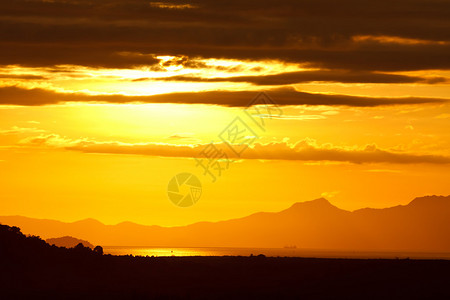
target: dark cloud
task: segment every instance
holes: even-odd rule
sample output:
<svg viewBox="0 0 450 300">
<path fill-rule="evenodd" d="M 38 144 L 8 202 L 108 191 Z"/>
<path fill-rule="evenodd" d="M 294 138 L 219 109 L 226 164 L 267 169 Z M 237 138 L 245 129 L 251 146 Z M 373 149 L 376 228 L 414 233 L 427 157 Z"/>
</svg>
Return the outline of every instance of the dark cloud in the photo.
<svg viewBox="0 0 450 300">
<path fill-rule="evenodd" d="M 67 102 L 87 102 L 130 103 L 136 102 L 145 103 L 170 103 L 193 104 L 205 104 L 242 107 L 247 106 L 258 92 L 246 91 L 231 92 L 225 91 L 193 92 L 175 93 L 146 96 L 104 95 L 90 95 L 78 93 L 58 93 L 48 90 L 36 88 L 37 89 L 24 89 L 13 86 L 13 87 L 0 87 L 0 105 L 24 105 L 29 106 L 55 104 Z M 436 103 L 446 103 L 447 99 L 413 97 L 393 98 L 371 97 L 364 97 L 341 95 L 315 94 L 297 91 L 291 88 L 278 88 L 270 91 L 270 96 L 280 105 L 319 105 L 342 106 L 369 107 L 389 105 L 402 105 Z"/>
<path fill-rule="evenodd" d="M 226 0 L 169 1 L 168 3 L 179 5 L 189 4 L 192 8 L 174 9 L 150 4 L 151 1 L 137 0 L 126 1 L 112 0 L 47 1 L 14 0 L 0 2 L 0 64 L 44 65 L 73 64 L 108 67 L 130 67 L 143 64 L 153 65 L 156 61 L 149 56 L 121 57 L 120 52 L 165 55 L 181 55 L 190 57 L 246 59 L 250 60 L 273 59 L 309 64 L 318 67 L 354 70 L 374 70 L 385 71 L 435 69 L 450 69 L 450 2 L 442 0 L 423 0 L 375 1 L 343 0 L 338 2 L 330 0 L 289 0 L 285 1 L 265 0 L 258 1 L 242 0 Z M 395 36 L 407 39 L 424 40 L 412 43 L 381 42 L 377 40 L 355 41 L 354 36 Z"/>
<path fill-rule="evenodd" d="M 301 71 L 291 72 L 269 75 L 241 76 L 225 77 L 206 78 L 188 75 L 174 76 L 162 78 L 141 78 L 133 80 L 134 81 L 156 80 L 177 81 L 200 82 L 246 82 L 258 85 L 285 85 L 299 83 L 318 81 L 327 82 L 358 83 L 416 83 L 418 82 L 432 84 L 445 82 L 446 78 L 440 77 L 424 78 L 420 77 L 390 74 L 363 72 L 353 72 L 337 70 L 331 70 L 329 71 L 321 70 L 319 71 Z"/>
<path fill-rule="evenodd" d="M 0 79 L 11 79 L 32 80 L 40 80 L 47 79 L 47 77 L 38 75 L 24 74 L 0 74 Z"/>
<path fill-rule="evenodd" d="M 90 46 L 81 45 L 72 45 L 24 44 L 19 43 L 17 44 L 2 45 L 0 49 L 0 65 L 23 65 L 33 67 L 64 65 L 79 65 L 91 67 L 120 68 L 127 68 L 144 65 L 149 66 L 155 66 L 161 61 L 151 54 L 147 54 L 124 52 L 120 52 L 114 47 L 94 45 Z"/>
</svg>

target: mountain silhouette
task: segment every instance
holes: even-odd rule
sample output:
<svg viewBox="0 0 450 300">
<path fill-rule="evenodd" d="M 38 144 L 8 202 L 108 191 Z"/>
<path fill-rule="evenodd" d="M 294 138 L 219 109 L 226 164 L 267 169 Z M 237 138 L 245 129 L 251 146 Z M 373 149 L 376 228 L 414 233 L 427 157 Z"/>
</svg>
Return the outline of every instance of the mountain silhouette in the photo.
<svg viewBox="0 0 450 300">
<path fill-rule="evenodd" d="M 42 220 L 16 216 L 12 217 L 0 217 L 0 223 L 18 226 L 26 233 L 38 235 L 44 238 L 58 236 L 75 236 L 101 245 L 128 246 L 206 247 L 282 247 L 286 245 L 294 245 L 298 248 L 321 249 L 353 251 L 405 251 L 446 252 L 450 251 L 450 196 L 427 196 L 415 199 L 408 204 L 382 209 L 365 208 L 351 212 L 336 207 L 323 198 L 311 201 L 296 203 L 283 211 L 271 213 L 265 212 L 257 213 L 241 218 L 217 222 L 201 222 L 185 226 L 171 227 L 149 226 L 126 222 L 115 225 L 105 225 L 93 219 L 89 219 L 71 223 L 66 223 L 50 220 Z"/>
<path fill-rule="evenodd" d="M 87 241 L 79 239 L 69 236 L 63 236 L 65 237 L 54 238 L 50 238 L 45 240 L 48 244 L 58 246 L 58 247 L 73 248 L 77 246 L 77 245 L 81 243 L 85 247 L 91 248 L 91 249 L 95 247 L 92 244 Z"/>
</svg>

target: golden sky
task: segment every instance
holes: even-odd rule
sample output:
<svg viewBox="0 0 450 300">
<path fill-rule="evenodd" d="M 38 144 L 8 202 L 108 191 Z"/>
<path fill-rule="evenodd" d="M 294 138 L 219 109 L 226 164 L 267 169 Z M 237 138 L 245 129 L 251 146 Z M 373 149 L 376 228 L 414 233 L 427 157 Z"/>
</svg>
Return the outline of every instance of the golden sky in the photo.
<svg viewBox="0 0 450 300">
<path fill-rule="evenodd" d="M 420 0 L 396 3 L 382 0 L 371 6 L 357 1 L 344 1 L 340 7 L 329 9 L 333 1 L 262 1 L 257 8 L 252 1 L 174 1 L 166 2 L 130 1 L 34 1 L 17 0 L 0 6 L 0 215 L 18 215 L 67 221 L 94 218 L 110 225 L 123 221 L 170 226 L 240 217 L 259 211 L 278 211 L 298 202 L 324 197 L 338 207 L 351 210 L 366 207 L 388 207 L 410 202 L 414 197 L 432 194 L 449 195 L 450 147 L 450 41 L 448 37 L 450 22 L 442 11 L 449 11 L 449 3 Z M 238 116 L 258 138 L 213 182 L 195 162 L 202 150 L 211 143 L 221 149 L 227 149 L 219 136 Z M 187 208 L 176 207 L 167 197 L 167 184 L 173 176 L 183 172 L 195 174 L 202 182 L 203 194 L 195 205 Z M 270 96 L 278 113 L 272 116 L 261 113 L 264 131 L 245 114 L 245 108 L 261 91 Z"/>
</svg>

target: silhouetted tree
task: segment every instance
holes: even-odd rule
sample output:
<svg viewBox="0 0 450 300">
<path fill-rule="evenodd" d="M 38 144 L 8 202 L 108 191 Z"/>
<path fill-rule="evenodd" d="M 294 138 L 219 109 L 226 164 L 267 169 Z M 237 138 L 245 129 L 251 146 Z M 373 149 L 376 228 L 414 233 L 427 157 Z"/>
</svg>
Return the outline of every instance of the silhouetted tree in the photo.
<svg viewBox="0 0 450 300">
<path fill-rule="evenodd" d="M 103 255 L 103 248 L 101 246 L 97 246 L 94 248 L 94 252 L 98 254 Z"/>
<path fill-rule="evenodd" d="M 81 243 L 78 244 L 78 245 L 74 247 L 74 249 L 79 250 L 84 250 L 86 247 Z"/>
</svg>

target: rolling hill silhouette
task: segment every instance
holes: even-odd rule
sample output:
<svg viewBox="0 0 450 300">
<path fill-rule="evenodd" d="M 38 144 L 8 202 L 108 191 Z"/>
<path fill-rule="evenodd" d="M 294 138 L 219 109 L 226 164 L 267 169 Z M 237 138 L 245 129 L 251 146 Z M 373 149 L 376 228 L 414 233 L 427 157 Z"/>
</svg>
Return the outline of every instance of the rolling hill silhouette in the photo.
<svg viewBox="0 0 450 300">
<path fill-rule="evenodd" d="M 89 219 L 71 223 L 66 223 L 50 220 L 42 220 L 16 216 L 8 217 L 0 217 L 0 223 L 18 226 L 26 233 L 45 237 L 70 235 L 102 245 L 127 246 L 208 247 L 282 247 L 286 245 L 295 245 L 299 248 L 324 249 L 354 251 L 405 251 L 446 252 L 450 251 L 450 196 L 427 196 L 415 199 L 407 205 L 381 209 L 362 209 L 351 212 L 337 208 L 323 198 L 306 202 L 296 203 L 286 210 L 274 213 L 256 213 L 246 217 L 218 222 L 203 222 L 177 227 L 144 226 L 130 222 L 125 222 L 115 225 L 105 225 L 93 219 Z"/>
<path fill-rule="evenodd" d="M 77 245 L 81 243 L 85 247 L 91 248 L 91 249 L 95 247 L 92 244 L 87 241 L 79 239 L 69 236 L 63 236 L 65 237 L 54 238 L 50 238 L 45 240 L 48 244 L 57 246 L 58 247 L 73 248 L 77 246 Z"/>
</svg>

